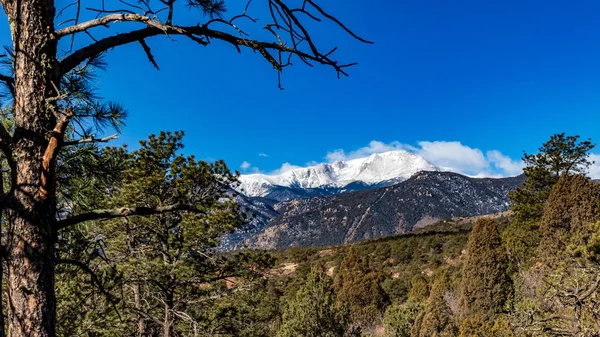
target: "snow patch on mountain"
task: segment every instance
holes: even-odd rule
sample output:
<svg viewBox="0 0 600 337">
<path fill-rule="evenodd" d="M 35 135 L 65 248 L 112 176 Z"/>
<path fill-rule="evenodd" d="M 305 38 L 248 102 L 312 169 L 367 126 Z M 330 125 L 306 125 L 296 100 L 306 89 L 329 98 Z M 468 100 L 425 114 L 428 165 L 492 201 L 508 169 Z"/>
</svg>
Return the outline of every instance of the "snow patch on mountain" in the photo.
<svg viewBox="0 0 600 337">
<path fill-rule="evenodd" d="M 331 163 L 325 163 L 314 166 L 293 169 L 276 175 L 259 174 L 241 175 L 240 180 L 241 184 L 238 189 L 242 193 L 254 197 L 262 197 L 267 196 L 274 186 L 278 186 L 307 189 L 334 187 L 340 188 L 356 182 L 361 182 L 368 185 L 373 185 L 385 182 L 397 183 L 406 180 L 419 171 L 440 171 L 437 167 L 420 156 L 403 150 L 373 154 L 367 157 L 344 161 L 338 161 Z"/>
</svg>

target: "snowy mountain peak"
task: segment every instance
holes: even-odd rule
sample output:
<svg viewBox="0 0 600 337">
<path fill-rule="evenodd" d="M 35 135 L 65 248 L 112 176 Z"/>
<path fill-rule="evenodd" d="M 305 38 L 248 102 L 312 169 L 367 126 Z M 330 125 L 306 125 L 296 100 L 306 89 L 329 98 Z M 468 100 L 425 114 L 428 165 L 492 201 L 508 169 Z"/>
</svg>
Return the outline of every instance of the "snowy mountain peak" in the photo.
<svg viewBox="0 0 600 337">
<path fill-rule="evenodd" d="M 420 171 L 438 171 L 438 168 L 420 156 L 406 151 L 400 150 L 373 154 L 367 157 L 330 163 L 325 163 L 309 167 L 292 169 L 276 175 L 258 174 L 242 175 L 240 179 L 241 183 L 239 190 L 246 195 L 263 197 L 268 195 L 273 188 L 278 186 L 285 187 L 308 189 L 327 188 L 341 188 L 352 183 L 360 182 L 369 185 L 375 185 L 387 182 L 391 184 L 403 181 Z"/>
</svg>

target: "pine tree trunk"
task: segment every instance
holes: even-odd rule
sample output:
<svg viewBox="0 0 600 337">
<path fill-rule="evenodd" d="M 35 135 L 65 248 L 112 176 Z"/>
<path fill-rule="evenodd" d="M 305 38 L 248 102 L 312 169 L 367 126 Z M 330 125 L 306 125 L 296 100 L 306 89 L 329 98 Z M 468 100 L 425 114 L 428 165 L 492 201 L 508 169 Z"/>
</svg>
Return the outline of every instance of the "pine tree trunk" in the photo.
<svg viewBox="0 0 600 337">
<path fill-rule="evenodd" d="M 14 0 L 5 4 L 5 11 L 9 17 L 15 57 L 14 69 L 15 85 L 15 128 L 12 145 L 15 166 L 12 202 L 9 211 L 12 221 L 10 225 L 7 266 L 8 274 L 7 284 L 8 290 L 8 337 L 55 337 L 56 303 L 54 289 L 54 251 L 55 235 L 52 225 L 55 213 L 54 183 L 43 184 L 43 174 L 47 178 L 53 172 L 44 172 L 42 168 L 43 157 L 48 143 L 48 134 L 54 128 L 55 118 L 52 112 L 54 105 L 52 98 L 57 95 L 53 88 L 59 85 L 58 66 L 56 58 L 56 41 L 52 38 L 55 12 L 53 1 L 45 0 Z"/>
<path fill-rule="evenodd" d="M 146 320 L 142 314 L 143 310 L 142 301 L 142 296 L 140 283 L 137 281 L 133 284 L 134 302 L 135 308 L 137 311 L 137 321 L 135 337 L 146 337 L 148 336 Z M 132 257 L 138 258 L 137 255 L 135 239 L 130 226 L 128 218 L 124 218 L 123 220 L 126 233 L 127 241 L 127 256 Z"/>
<path fill-rule="evenodd" d="M 170 337 L 172 336 L 173 326 L 173 316 L 172 312 L 173 304 L 173 295 L 171 291 L 170 290 L 164 295 L 166 295 L 164 307 L 165 313 L 163 324 L 163 336 L 161 337 Z"/>
<path fill-rule="evenodd" d="M 137 328 L 136 333 L 136 337 L 145 337 L 147 336 L 146 327 L 146 322 L 143 316 L 138 313 L 143 310 L 142 305 L 142 298 L 139 284 L 136 283 L 133 287 L 135 307 L 138 311 Z"/>
<path fill-rule="evenodd" d="M 4 274 L 3 276 L 4 270 L 4 261 L 0 261 L 0 337 L 5 337 L 5 327 L 4 304 L 3 300 L 4 296 L 4 291 L 3 282 Z"/>
</svg>

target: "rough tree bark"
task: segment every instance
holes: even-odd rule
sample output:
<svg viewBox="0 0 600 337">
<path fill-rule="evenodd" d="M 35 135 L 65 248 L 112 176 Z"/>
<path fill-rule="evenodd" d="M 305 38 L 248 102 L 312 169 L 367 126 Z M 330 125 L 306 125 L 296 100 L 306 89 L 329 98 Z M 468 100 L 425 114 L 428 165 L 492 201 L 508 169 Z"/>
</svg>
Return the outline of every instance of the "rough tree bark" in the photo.
<svg viewBox="0 0 600 337">
<path fill-rule="evenodd" d="M 15 160 L 9 210 L 11 221 L 7 251 L 8 287 L 8 336 L 15 337 L 29 336 L 34 337 L 55 337 L 56 303 L 54 293 L 54 252 L 55 232 L 52 228 L 55 213 L 54 182 L 51 178 L 53 167 L 43 165 L 49 142 L 47 131 L 54 129 L 56 106 L 51 98 L 57 95 L 54 89 L 58 82 L 59 76 L 56 54 L 57 43 L 53 37 L 55 8 L 52 0 L 25 1 L 14 0 L 3 5 L 9 17 L 14 54 L 15 93 L 14 102 L 15 129 L 12 141 L 12 157 L 8 160 Z M 46 177 L 45 186 L 41 182 Z"/>
</svg>

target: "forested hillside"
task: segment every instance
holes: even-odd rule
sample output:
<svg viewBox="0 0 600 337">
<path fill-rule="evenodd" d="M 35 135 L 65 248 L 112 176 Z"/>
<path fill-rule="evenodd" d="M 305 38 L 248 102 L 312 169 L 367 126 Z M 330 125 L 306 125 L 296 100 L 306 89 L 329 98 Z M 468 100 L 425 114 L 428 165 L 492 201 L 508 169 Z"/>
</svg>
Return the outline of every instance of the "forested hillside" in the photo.
<svg viewBox="0 0 600 337">
<path fill-rule="evenodd" d="M 594 144 L 561 134 L 555 135 L 534 154 L 526 154 L 525 182 L 510 194 L 512 211 L 491 216 L 447 219 L 406 234 L 335 246 L 300 247 L 268 251 L 248 250 L 216 252 L 221 236 L 248 220 L 233 201 L 224 201 L 237 177 L 221 162 L 210 164 L 177 154 L 184 134 L 161 133 L 142 142 L 139 150 L 106 147 L 94 154 L 105 165 L 124 163 L 106 179 L 90 185 L 85 178 L 68 180 L 71 186 L 86 186 L 76 197 L 81 208 L 90 203 L 109 206 L 135 199 L 141 212 L 145 203 L 171 204 L 182 198 L 194 198 L 198 212 L 178 212 L 89 222 L 61 238 L 56 282 L 59 335 L 107 336 L 128 335 L 142 331 L 149 336 L 419 336 L 595 336 L 598 332 L 596 315 L 599 292 L 600 185 L 582 175 L 589 163 L 588 154 Z M 111 189 L 111 199 L 101 198 L 101 190 Z M 81 250 L 81 241 L 90 243 Z"/>
<path fill-rule="evenodd" d="M 497 179 L 485 178 L 471 178 L 451 172 L 432 172 L 420 171 L 404 182 L 388 187 L 330 196 L 321 196 L 304 199 L 297 199 L 277 204 L 281 213 L 268 223 L 263 230 L 247 239 L 248 245 L 263 248 L 278 248 L 294 246 L 318 246 L 339 244 L 410 232 L 415 228 L 424 227 L 443 219 L 491 214 L 506 211 L 509 203 L 508 194 L 519 186 L 523 180 L 523 176 Z"/>
</svg>

